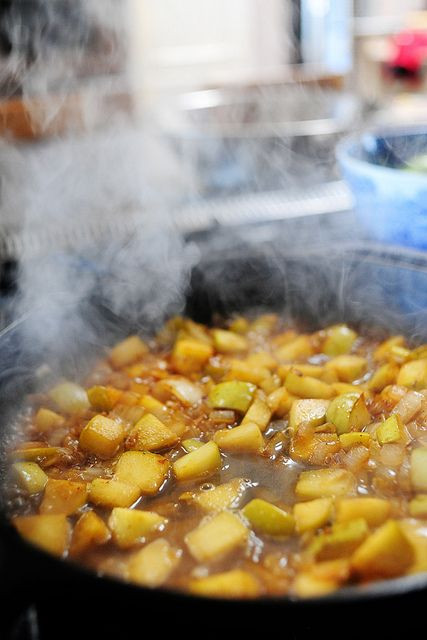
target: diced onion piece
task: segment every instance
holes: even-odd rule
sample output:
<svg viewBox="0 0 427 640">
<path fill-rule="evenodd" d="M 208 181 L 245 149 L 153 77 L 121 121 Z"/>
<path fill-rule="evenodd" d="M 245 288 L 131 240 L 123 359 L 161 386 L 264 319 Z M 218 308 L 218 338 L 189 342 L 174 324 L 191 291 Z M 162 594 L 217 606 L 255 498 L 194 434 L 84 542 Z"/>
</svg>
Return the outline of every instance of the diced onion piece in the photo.
<svg viewBox="0 0 427 640">
<path fill-rule="evenodd" d="M 400 417 L 403 423 L 409 422 L 418 412 L 421 408 L 423 400 L 425 399 L 422 394 L 415 391 L 410 391 L 403 397 L 393 409 L 393 413 L 399 414 Z"/>
<path fill-rule="evenodd" d="M 166 389 L 182 403 L 187 406 L 192 406 L 198 404 L 202 398 L 203 394 L 200 387 L 183 377 L 176 377 L 174 378 L 167 378 L 161 381 L 160 386 Z"/>
<path fill-rule="evenodd" d="M 55 403 L 58 408 L 63 412 L 72 414 L 86 411 L 90 405 L 86 391 L 84 388 L 77 384 L 72 382 L 67 381 L 57 385 L 49 391 L 49 396 Z"/>
</svg>

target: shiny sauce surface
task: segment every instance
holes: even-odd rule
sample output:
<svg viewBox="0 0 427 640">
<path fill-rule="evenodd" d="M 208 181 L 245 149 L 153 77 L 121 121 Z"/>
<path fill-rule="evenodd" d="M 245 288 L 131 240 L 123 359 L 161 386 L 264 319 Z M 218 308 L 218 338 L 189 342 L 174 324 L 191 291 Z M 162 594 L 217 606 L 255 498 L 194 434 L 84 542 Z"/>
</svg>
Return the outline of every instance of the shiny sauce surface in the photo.
<svg viewBox="0 0 427 640">
<path fill-rule="evenodd" d="M 26 540 L 57 556 L 88 566 L 95 571 L 151 588 L 168 587 L 207 597 L 248 598 L 282 595 L 315 598 L 346 586 L 427 571 L 427 346 L 411 348 L 401 335 L 379 340 L 360 335 L 347 325 L 336 325 L 308 335 L 284 325 L 276 314 L 252 318 L 236 317 L 212 329 L 181 317 L 172 318 L 154 339 L 144 340 L 134 335 L 116 345 L 81 384 L 60 379 L 47 392 L 28 398 L 28 407 L 17 423 L 9 455 L 8 505 L 11 522 Z"/>
</svg>

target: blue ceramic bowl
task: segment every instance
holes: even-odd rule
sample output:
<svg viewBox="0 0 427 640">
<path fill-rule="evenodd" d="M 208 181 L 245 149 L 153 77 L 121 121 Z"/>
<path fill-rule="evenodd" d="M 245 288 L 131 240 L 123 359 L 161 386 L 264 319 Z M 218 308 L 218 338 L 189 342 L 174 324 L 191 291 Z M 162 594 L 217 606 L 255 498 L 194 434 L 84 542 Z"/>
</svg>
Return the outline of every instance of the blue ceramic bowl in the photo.
<svg viewBox="0 0 427 640">
<path fill-rule="evenodd" d="M 427 249 L 427 172 L 408 170 L 408 165 L 414 157 L 427 153 L 427 127 L 385 131 L 367 133 L 344 140 L 337 146 L 337 157 L 343 175 L 354 194 L 356 211 L 361 223 L 373 238 L 383 242 Z"/>
</svg>

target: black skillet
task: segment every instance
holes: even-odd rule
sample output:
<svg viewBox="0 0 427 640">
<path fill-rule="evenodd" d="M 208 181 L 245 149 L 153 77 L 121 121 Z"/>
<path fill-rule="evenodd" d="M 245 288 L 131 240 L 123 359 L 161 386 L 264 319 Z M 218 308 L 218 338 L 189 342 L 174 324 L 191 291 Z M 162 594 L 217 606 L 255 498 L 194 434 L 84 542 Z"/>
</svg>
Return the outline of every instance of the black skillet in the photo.
<svg viewBox="0 0 427 640">
<path fill-rule="evenodd" d="M 342 638 L 357 637 L 369 638 L 378 633 L 385 637 L 396 637 L 398 629 L 413 630 L 424 627 L 423 603 L 427 601 L 427 574 L 376 583 L 370 586 L 346 588 L 328 597 L 299 601 L 286 597 L 244 601 L 206 600 L 164 590 L 148 590 L 96 575 L 72 563 L 56 559 L 23 542 L 8 523 L 3 510 L 0 519 L 0 561 L 1 565 L 0 594 L 5 622 L 28 604 L 37 610 L 40 638 L 158 637 L 178 631 L 202 638 L 241 632 L 279 633 L 285 638 L 321 636 Z M 416 342 L 427 341 L 427 257 L 422 254 L 396 249 L 350 247 L 282 252 L 277 242 L 212 253 L 194 269 L 187 295 L 186 312 L 197 321 L 210 322 L 214 316 L 259 309 L 279 311 L 311 330 L 334 322 L 345 321 L 367 331 L 403 332 Z M 50 356 L 25 340 L 27 318 L 0 334 L 0 413 L 2 442 L 6 441 L 8 427 L 24 395 L 33 389 L 36 368 Z M 125 318 L 114 317 L 99 296 L 87 301 L 79 310 L 89 321 L 104 329 L 100 339 L 76 339 L 67 344 L 66 355 L 56 352 L 56 365 L 61 372 L 78 362 L 84 367 L 100 349 L 100 341 L 106 344 L 138 327 Z M 141 320 L 145 313 L 144 299 L 141 303 Z M 4 478 L 5 459 L 2 455 L 2 473 Z"/>
</svg>

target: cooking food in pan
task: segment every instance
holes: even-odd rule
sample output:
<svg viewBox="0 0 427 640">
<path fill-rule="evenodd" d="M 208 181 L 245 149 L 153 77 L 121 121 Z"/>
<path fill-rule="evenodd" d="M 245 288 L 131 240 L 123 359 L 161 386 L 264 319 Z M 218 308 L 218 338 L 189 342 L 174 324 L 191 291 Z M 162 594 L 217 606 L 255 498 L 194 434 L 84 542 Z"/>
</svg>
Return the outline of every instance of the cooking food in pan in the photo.
<svg viewBox="0 0 427 640">
<path fill-rule="evenodd" d="M 427 571 L 427 346 L 411 348 L 399 334 L 382 339 L 360 334 L 342 323 L 308 335 L 286 325 L 275 314 L 252 318 L 239 316 L 213 329 L 181 317 L 171 319 L 154 339 L 145 341 L 134 335 L 116 345 L 105 360 L 98 362 L 83 386 L 59 379 L 46 394 L 33 395 L 14 427 L 8 495 L 10 520 L 23 538 L 49 552 L 81 564 L 100 573 L 149 587 L 164 587 L 212 597 L 243 598 L 283 595 L 306 597 L 324 595 L 347 586 Z"/>
</svg>

